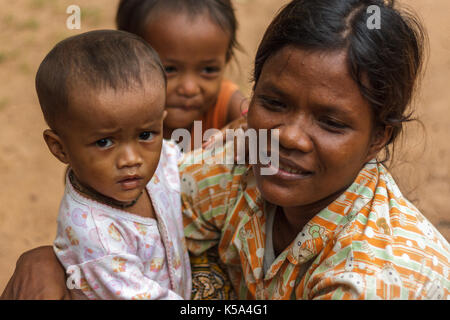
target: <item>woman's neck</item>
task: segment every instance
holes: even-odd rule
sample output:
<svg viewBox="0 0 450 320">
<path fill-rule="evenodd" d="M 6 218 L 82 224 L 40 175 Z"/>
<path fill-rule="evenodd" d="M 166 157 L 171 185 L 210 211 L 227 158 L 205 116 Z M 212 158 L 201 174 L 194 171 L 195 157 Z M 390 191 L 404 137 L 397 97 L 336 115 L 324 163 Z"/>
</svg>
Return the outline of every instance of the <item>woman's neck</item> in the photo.
<svg viewBox="0 0 450 320">
<path fill-rule="evenodd" d="M 326 198 L 312 204 L 304 206 L 286 207 L 278 207 L 273 228 L 273 242 L 275 254 L 278 255 L 288 247 L 311 219 L 340 196 L 348 188 L 344 188 Z"/>
</svg>

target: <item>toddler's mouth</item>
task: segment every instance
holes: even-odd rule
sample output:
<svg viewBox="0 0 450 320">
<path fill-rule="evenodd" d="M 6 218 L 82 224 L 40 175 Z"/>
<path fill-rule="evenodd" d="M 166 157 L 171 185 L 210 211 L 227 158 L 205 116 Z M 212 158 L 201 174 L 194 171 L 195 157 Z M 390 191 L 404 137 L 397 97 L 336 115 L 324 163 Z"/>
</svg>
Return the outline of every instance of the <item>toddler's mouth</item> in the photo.
<svg viewBox="0 0 450 320">
<path fill-rule="evenodd" d="M 127 176 L 119 180 L 118 182 L 121 186 L 123 190 L 131 190 L 136 188 L 139 187 L 143 178 L 137 175 L 132 175 L 134 176 Z"/>
</svg>

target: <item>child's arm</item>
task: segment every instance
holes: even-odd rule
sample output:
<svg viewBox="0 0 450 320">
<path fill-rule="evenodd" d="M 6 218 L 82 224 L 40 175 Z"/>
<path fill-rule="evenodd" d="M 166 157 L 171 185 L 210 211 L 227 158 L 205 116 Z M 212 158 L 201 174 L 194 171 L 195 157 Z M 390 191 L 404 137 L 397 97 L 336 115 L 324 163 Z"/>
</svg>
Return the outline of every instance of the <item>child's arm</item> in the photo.
<svg viewBox="0 0 450 320">
<path fill-rule="evenodd" d="M 104 216 L 98 221 L 93 218 L 91 214 L 84 212 L 80 218 L 73 220 L 73 214 L 77 209 L 72 209 L 70 214 L 60 214 L 58 221 L 58 234 L 54 244 L 54 249 L 58 258 L 65 268 L 68 275 L 67 283 L 68 289 L 80 289 L 89 299 L 182 299 L 178 294 L 157 282 L 145 276 L 143 263 L 130 247 L 130 243 L 134 240 L 124 224 L 111 218 Z"/>
</svg>

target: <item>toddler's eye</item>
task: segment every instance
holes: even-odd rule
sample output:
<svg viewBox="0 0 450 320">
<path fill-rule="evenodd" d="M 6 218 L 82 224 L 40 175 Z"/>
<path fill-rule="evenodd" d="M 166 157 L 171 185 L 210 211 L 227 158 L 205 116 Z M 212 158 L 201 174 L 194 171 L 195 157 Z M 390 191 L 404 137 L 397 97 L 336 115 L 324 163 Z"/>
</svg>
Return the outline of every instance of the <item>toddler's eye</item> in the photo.
<svg viewBox="0 0 450 320">
<path fill-rule="evenodd" d="M 111 139 L 106 138 L 104 139 L 98 140 L 96 143 L 97 146 L 101 148 L 107 148 L 111 146 L 112 144 L 112 143 Z"/>
<path fill-rule="evenodd" d="M 142 140 L 146 141 L 147 140 L 151 140 L 153 137 L 153 133 L 149 132 L 143 132 L 139 135 L 139 139 Z"/>
<path fill-rule="evenodd" d="M 177 71 L 176 67 L 172 66 L 166 66 L 164 67 L 166 74 L 172 74 L 176 72 Z"/>
</svg>

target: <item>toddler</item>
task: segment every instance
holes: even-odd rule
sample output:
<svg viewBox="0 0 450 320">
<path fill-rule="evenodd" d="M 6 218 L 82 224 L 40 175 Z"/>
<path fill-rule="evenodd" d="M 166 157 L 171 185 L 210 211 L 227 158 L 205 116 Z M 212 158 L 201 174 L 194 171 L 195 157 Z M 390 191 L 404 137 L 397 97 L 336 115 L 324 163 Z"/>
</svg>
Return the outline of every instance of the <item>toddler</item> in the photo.
<svg viewBox="0 0 450 320">
<path fill-rule="evenodd" d="M 50 128 L 44 131 L 44 138 L 52 154 L 68 166 L 65 191 L 59 210 L 57 236 L 54 242 L 54 251 L 69 275 L 67 282 L 68 288 L 79 288 L 90 299 L 175 299 L 190 298 L 191 278 L 189 260 L 184 240 L 180 203 L 177 161 L 179 151 L 173 143 L 163 140 L 163 129 L 166 81 L 164 71 L 157 54 L 149 44 L 136 35 L 114 30 L 98 30 L 71 37 L 58 43 L 43 60 L 36 75 L 36 89 L 45 119 Z"/>
<path fill-rule="evenodd" d="M 168 114 L 164 121 L 164 138 L 171 139 L 173 131 L 179 128 L 189 129 L 193 139 L 193 123 L 197 120 L 202 120 L 202 133 L 211 128 L 220 129 L 233 120 L 240 118 L 242 111 L 246 109 L 244 96 L 233 82 L 224 79 L 224 72 L 226 66 L 234 54 L 234 50 L 238 45 L 236 38 L 237 23 L 232 4 L 230 0 L 121 0 L 118 9 L 116 19 L 118 29 L 137 34 L 149 42 L 158 53 L 164 66 L 168 81 L 166 108 Z"/>
</svg>

